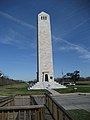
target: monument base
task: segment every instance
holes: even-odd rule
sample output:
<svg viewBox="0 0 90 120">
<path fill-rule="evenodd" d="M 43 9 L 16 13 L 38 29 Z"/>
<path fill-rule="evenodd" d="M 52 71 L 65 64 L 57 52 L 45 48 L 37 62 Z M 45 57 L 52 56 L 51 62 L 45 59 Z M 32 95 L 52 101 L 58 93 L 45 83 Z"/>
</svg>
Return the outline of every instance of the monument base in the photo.
<svg viewBox="0 0 90 120">
<path fill-rule="evenodd" d="M 66 86 L 60 84 L 54 81 L 55 82 L 38 82 L 31 87 L 28 87 L 28 90 L 33 89 L 55 89 L 62 88 L 66 88 Z"/>
</svg>

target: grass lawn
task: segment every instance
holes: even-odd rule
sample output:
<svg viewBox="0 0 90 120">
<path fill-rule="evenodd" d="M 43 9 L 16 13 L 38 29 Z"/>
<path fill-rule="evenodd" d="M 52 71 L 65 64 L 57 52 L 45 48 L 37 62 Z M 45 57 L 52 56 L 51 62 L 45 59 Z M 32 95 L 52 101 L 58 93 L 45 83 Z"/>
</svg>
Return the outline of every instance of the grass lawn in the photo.
<svg viewBox="0 0 90 120">
<path fill-rule="evenodd" d="M 27 87 L 29 86 L 25 83 L 18 83 L 16 84 L 8 85 L 0 86 L 0 95 L 3 96 L 7 96 L 19 94 L 37 94 L 35 95 L 43 94 L 49 91 L 45 90 L 29 90 L 28 92 Z"/>
<path fill-rule="evenodd" d="M 8 85 L 0 86 L 0 95 L 2 96 L 6 96 L 20 94 L 34 94 L 38 95 L 41 94 L 48 93 L 48 91 L 44 89 L 45 90 L 29 90 L 28 92 L 27 87 L 29 86 L 25 83 L 15 83 L 17 84 Z M 55 90 L 61 93 L 71 93 L 78 92 L 82 92 L 86 93 L 84 92 L 90 93 L 90 85 L 78 85 L 73 87 L 71 86 L 67 88 L 57 89 L 55 89 Z M 77 87 L 77 90 L 74 90 L 74 87 Z"/>
<path fill-rule="evenodd" d="M 84 84 L 89 85 L 90 85 L 90 80 L 86 81 L 77 81 L 76 84 L 86 85 Z"/>
<path fill-rule="evenodd" d="M 78 85 L 74 86 L 70 86 L 66 88 L 56 89 L 54 89 L 58 92 L 63 93 L 72 93 L 79 92 L 86 93 L 90 93 L 90 85 Z M 73 89 L 76 88 L 77 88 L 77 90 Z"/>
<path fill-rule="evenodd" d="M 78 109 L 74 110 L 68 110 L 69 114 L 71 115 L 74 120 L 90 120 L 90 112 L 89 112 L 85 110 L 81 110 Z"/>
</svg>

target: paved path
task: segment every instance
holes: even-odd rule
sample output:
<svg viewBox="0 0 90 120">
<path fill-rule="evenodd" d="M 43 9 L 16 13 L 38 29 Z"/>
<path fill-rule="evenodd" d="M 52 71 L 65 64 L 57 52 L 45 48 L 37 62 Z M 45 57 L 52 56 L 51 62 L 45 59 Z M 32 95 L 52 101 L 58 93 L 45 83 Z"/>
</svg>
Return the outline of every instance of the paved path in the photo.
<svg viewBox="0 0 90 120">
<path fill-rule="evenodd" d="M 86 110 L 90 112 L 90 94 L 81 94 L 73 93 L 75 94 L 71 93 L 73 94 L 60 94 L 60 96 L 53 96 L 54 99 L 62 106 L 67 110 L 74 109 L 82 109 Z"/>
</svg>

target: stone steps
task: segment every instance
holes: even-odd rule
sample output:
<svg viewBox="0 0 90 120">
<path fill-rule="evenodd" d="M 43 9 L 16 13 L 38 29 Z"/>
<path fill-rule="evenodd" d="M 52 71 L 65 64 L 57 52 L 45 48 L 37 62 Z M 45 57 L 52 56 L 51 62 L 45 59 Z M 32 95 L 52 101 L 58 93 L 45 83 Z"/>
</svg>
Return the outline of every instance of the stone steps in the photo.
<svg viewBox="0 0 90 120">
<path fill-rule="evenodd" d="M 66 86 L 64 86 L 54 81 L 55 82 L 38 82 L 35 84 L 34 85 L 34 86 L 28 88 L 28 90 L 33 89 L 51 89 L 62 88 L 66 88 Z"/>
</svg>

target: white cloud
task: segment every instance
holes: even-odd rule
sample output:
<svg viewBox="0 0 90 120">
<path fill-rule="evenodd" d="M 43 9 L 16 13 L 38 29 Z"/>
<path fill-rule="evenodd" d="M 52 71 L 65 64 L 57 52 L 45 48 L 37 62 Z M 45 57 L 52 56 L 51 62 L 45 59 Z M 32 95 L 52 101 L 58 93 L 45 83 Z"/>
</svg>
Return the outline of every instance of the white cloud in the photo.
<svg viewBox="0 0 90 120">
<path fill-rule="evenodd" d="M 29 38 L 23 34 L 19 32 L 18 32 L 15 30 L 11 28 L 9 28 L 7 32 L 6 30 L 6 34 L 5 32 L 1 37 L 0 42 L 4 44 L 11 45 L 13 45 L 19 48 L 20 49 L 25 49 L 30 48 L 34 49 L 34 44 L 32 47 L 32 43 L 30 39 L 31 38 Z M 0 11 L 0 16 L 2 16 L 10 20 L 11 20 L 16 23 L 23 26 L 30 28 L 31 30 L 35 30 L 36 28 L 36 27 L 23 21 L 12 16 L 7 13 Z"/>
<path fill-rule="evenodd" d="M 70 33 L 78 28 L 84 24 L 89 20 L 90 20 L 90 18 L 89 18 L 83 21 L 78 24 L 77 24 L 70 30 L 63 33 L 62 36 L 65 35 L 71 34 Z"/>
<path fill-rule="evenodd" d="M 54 42 L 55 40 L 57 44 L 58 43 L 60 42 L 60 45 L 58 49 L 61 51 L 65 51 L 72 50 L 73 52 L 73 50 L 77 52 L 78 54 L 79 52 L 79 57 L 83 58 L 84 59 L 90 60 L 90 51 L 89 51 L 81 46 L 76 44 L 74 44 L 70 42 L 67 41 L 67 40 L 53 36 Z"/>
<path fill-rule="evenodd" d="M 23 34 L 21 34 L 21 33 L 14 30 L 15 29 L 10 28 L 0 40 L 0 42 L 7 45 L 11 45 L 15 46 L 20 49 L 25 49 L 32 48 L 34 50 L 36 46 L 34 46 L 34 42 L 32 42 L 32 40 Z"/>
<path fill-rule="evenodd" d="M 7 13 L 0 11 L 0 15 L 5 17 L 6 18 L 11 20 L 21 25 L 28 27 L 32 29 L 35 29 L 35 26 L 32 25 L 21 20 L 16 18 L 11 15 L 10 15 Z"/>
</svg>

